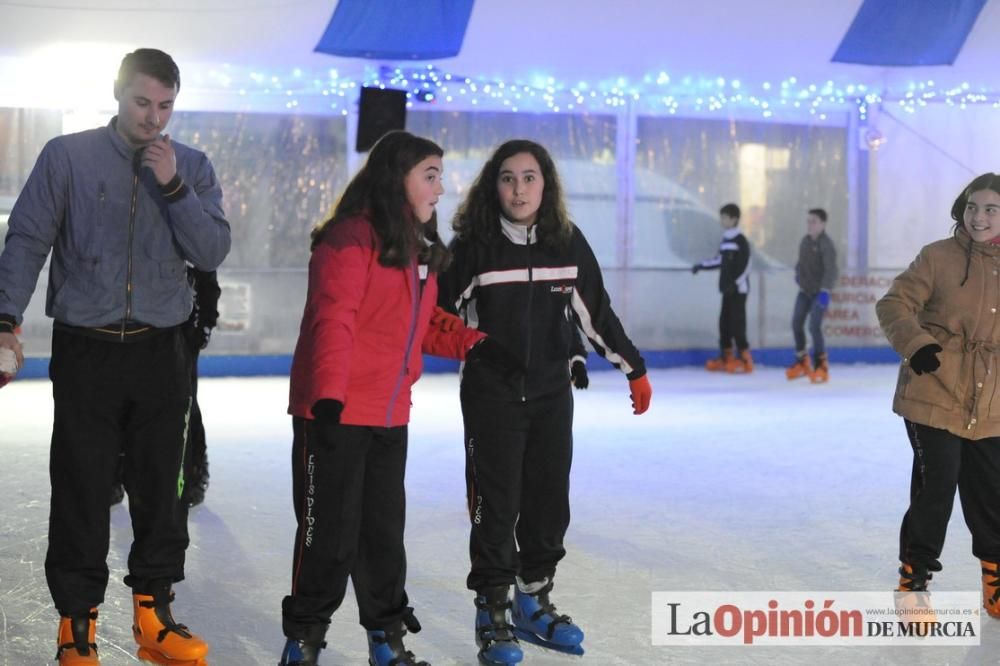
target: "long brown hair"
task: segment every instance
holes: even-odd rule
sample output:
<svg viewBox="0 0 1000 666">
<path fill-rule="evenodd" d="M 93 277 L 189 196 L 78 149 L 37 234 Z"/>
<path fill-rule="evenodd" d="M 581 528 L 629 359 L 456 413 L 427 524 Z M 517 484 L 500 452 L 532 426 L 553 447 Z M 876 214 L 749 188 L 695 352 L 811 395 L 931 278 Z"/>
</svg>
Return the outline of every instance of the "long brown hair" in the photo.
<svg viewBox="0 0 1000 666">
<path fill-rule="evenodd" d="M 501 166 L 506 159 L 521 153 L 530 153 L 539 164 L 544 184 L 542 198 L 536 218 L 536 232 L 539 243 L 547 249 L 561 249 L 568 245 L 573 233 L 573 226 L 566 211 L 561 183 L 553 160 L 547 150 L 538 143 L 523 139 L 507 141 L 497 149 L 486 163 L 453 218 L 452 226 L 458 238 L 464 240 L 480 239 L 487 242 L 499 236 L 501 210 L 498 192 L 498 179 Z"/>
<path fill-rule="evenodd" d="M 373 146 L 365 164 L 350 182 L 335 207 L 332 216 L 316 226 L 311 235 L 311 249 L 316 248 L 329 226 L 347 218 L 363 214 L 368 218 L 381 243 L 379 264 L 389 267 L 402 267 L 408 265 L 415 251 L 421 264 L 427 264 L 431 271 L 439 272 L 445 269 L 450 260 L 450 254 L 438 235 L 436 211 L 427 223 L 421 224 L 415 217 L 406 196 L 404 178 L 420 161 L 432 156 L 443 157 L 443 149 L 431 140 L 402 131 L 394 131 L 386 134 Z"/>
</svg>

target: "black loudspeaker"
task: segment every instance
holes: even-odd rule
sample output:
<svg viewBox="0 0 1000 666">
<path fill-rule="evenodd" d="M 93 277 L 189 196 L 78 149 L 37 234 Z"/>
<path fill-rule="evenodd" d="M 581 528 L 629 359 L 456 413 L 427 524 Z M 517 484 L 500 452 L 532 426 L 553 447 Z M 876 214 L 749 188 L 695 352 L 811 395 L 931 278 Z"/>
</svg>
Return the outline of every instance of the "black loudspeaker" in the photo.
<svg viewBox="0 0 1000 666">
<path fill-rule="evenodd" d="M 359 118 L 357 130 L 356 152 L 366 152 L 383 136 L 389 131 L 405 129 L 406 109 L 406 91 L 371 87 L 363 87 L 360 92 L 359 109 Z"/>
</svg>

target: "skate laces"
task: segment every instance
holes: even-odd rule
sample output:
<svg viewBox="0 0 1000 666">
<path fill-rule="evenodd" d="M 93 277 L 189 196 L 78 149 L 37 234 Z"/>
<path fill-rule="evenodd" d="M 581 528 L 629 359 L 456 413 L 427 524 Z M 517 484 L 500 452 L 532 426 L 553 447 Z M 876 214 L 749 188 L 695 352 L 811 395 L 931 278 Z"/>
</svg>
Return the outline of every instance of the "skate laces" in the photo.
<svg viewBox="0 0 1000 666">
<path fill-rule="evenodd" d="M 305 639 L 297 639 L 289 638 L 282 653 L 281 661 L 278 666 L 296 666 L 300 664 L 315 664 L 321 651 L 327 648 L 327 644 L 323 639 L 315 640 L 311 638 Z"/>
<path fill-rule="evenodd" d="M 992 604 L 996 604 L 999 599 L 1000 601 L 1000 564 L 992 563 L 995 568 L 991 570 L 984 567 L 981 570 L 984 577 L 984 583 L 992 589 L 992 594 L 989 601 Z M 985 576 L 990 576 L 992 580 L 986 580 Z"/>
<path fill-rule="evenodd" d="M 165 601 L 160 600 L 154 595 L 152 599 L 148 601 L 138 601 L 140 607 L 153 609 L 158 620 L 163 624 L 163 628 L 157 633 L 157 642 L 162 642 L 169 633 L 174 633 L 185 639 L 190 639 L 193 637 L 186 626 L 175 621 L 170 610 L 169 604 L 173 602 L 175 598 L 175 594 L 171 591 Z"/>
<path fill-rule="evenodd" d="M 919 566 L 903 563 L 898 570 L 901 577 L 900 583 L 900 587 L 907 591 L 926 591 L 928 583 L 933 577 L 932 571 L 941 571 L 940 565 Z"/>
<path fill-rule="evenodd" d="M 548 624 L 547 630 L 548 638 L 551 639 L 558 624 L 572 624 L 572 619 L 567 615 L 558 613 L 555 606 L 549 599 L 548 594 L 553 588 L 553 583 L 550 581 L 547 585 L 537 592 L 529 595 L 535 598 L 540 607 L 532 614 L 530 618 L 533 622 L 538 620 L 548 614 L 552 619 Z"/>
<path fill-rule="evenodd" d="M 89 655 L 89 650 L 93 649 L 96 654 L 97 648 L 96 642 L 92 643 L 88 642 L 89 634 L 89 623 L 97 620 L 98 614 L 95 609 L 84 616 L 69 616 L 71 631 L 72 641 L 64 643 L 59 645 L 57 651 L 55 658 L 57 662 L 64 651 L 72 649 L 76 649 L 79 655 L 84 656 Z M 83 619 L 87 619 L 87 624 L 82 626 L 82 631 L 78 631 L 81 627 L 75 623 Z"/>
<path fill-rule="evenodd" d="M 397 631 L 383 631 L 380 636 L 378 632 L 372 635 L 373 642 L 387 645 L 390 650 L 393 654 L 393 658 L 388 662 L 388 666 L 418 666 L 426 662 L 418 662 L 413 652 L 405 649 L 402 640 L 407 632 L 404 628 Z"/>
<path fill-rule="evenodd" d="M 478 595 L 475 600 L 475 604 L 478 610 L 486 611 L 489 623 L 476 627 L 479 636 L 482 641 L 495 642 L 505 642 L 516 641 L 513 631 L 513 627 L 507 620 L 506 611 L 512 608 L 512 603 L 508 598 L 503 601 L 490 601 L 485 595 Z"/>
<path fill-rule="evenodd" d="M 304 648 L 315 648 L 316 650 L 327 649 L 327 642 L 324 640 L 318 642 L 302 639 L 289 639 L 289 642 L 293 644 L 300 652 L 304 652 Z"/>
</svg>

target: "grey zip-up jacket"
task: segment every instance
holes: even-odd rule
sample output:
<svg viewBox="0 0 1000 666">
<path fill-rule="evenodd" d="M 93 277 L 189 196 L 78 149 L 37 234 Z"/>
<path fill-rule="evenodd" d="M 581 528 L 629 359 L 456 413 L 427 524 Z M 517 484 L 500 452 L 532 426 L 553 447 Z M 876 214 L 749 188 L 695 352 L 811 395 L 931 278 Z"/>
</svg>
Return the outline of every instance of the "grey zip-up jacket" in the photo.
<svg viewBox="0 0 1000 666">
<path fill-rule="evenodd" d="M 814 296 L 822 290 L 830 291 L 834 288 L 838 274 L 835 248 L 832 241 L 824 231 L 815 240 L 806 234 L 800 243 L 799 256 L 796 266 L 796 281 L 802 291 L 809 296 Z"/>
<path fill-rule="evenodd" d="M 0 319 L 20 323 L 48 254 L 52 250 L 45 314 L 63 323 L 87 328 L 136 321 L 160 328 L 184 323 L 192 311 L 192 291 L 186 277 L 186 261 L 203 271 L 213 271 L 230 252 L 230 228 L 222 210 L 222 191 L 206 154 L 172 140 L 178 175 L 185 184 L 167 199 L 149 168 L 135 168 L 135 153 L 115 130 L 116 117 L 106 127 L 58 137 L 46 143 L 10 215 L 5 247 L 0 259 Z"/>
</svg>

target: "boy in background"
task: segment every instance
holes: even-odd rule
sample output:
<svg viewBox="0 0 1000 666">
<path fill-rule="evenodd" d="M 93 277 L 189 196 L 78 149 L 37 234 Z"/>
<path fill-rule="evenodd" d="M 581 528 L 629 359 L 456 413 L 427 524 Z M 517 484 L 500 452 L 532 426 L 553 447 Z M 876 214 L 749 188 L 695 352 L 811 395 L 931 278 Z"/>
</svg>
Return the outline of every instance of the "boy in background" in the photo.
<svg viewBox="0 0 1000 666">
<path fill-rule="evenodd" d="M 828 382 L 828 363 L 822 330 L 822 321 L 830 302 L 830 294 L 837 277 L 836 253 L 832 240 L 825 233 L 827 214 L 823 208 L 815 208 L 808 211 L 807 222 L 807 233 L 801 241 L 796 269 L 796 282 L 800 288 L 793 311 L 792 326 L 796 352 L 796 360 L 786 371 L 786 376 L 790 380 L 808 376 L 813 384 Z M 808 315 L 809 329 L 813 344 L 813 365 L 807 352 L 804 325 Z"/>
<path fill-rule="evenodd" d="M 753 363 L 746 335 L 746 302 L 749 291 L 750 244 L 738 228 L 741 212 L 736 203 L 728 203 L 720 208 L 720 222 L 723 232 L 718 254 L 692 266 L 692 273 L 696 274 L 701 270 L 720 270 L 719 284 L 722 300 L 719 322 L 720 346 L 721 352 L 719 357 L 706 362 L 706 369 L 710 371 L 724 371 L 732 373 L 748 373 L 753 371 Z"/>
</svg>

